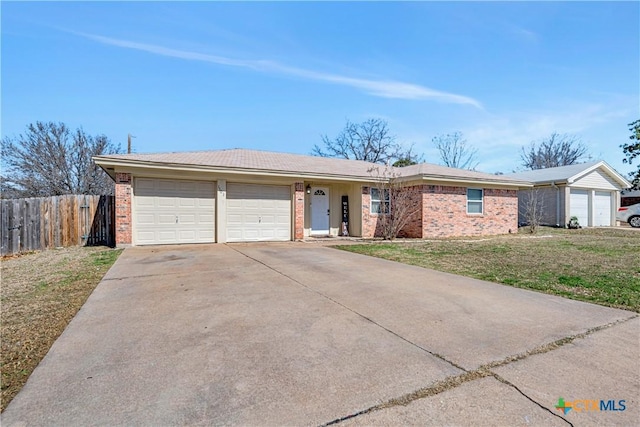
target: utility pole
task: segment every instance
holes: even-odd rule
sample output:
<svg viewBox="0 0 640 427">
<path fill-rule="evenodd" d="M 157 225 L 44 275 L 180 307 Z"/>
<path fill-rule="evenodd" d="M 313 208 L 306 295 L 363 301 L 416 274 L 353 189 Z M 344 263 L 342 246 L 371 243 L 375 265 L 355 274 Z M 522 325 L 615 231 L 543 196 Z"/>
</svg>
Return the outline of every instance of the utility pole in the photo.
<svg viewBox="0 0 640 427">
<path fill-rule="evenodd" d="M 132 144 L 132 143 L 131 139 L 136 137 L 134 136 L 129 133 L 128 136 L 128 143 L 127 154 L 131 154 Z"/>
</svg>

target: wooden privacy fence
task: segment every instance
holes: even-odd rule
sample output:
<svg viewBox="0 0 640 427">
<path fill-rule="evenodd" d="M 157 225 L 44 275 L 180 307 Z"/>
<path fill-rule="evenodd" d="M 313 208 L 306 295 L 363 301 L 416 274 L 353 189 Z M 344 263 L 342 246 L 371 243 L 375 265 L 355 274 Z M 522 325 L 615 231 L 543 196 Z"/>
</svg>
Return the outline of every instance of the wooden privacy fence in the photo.
<svg viewBox="0 0 640 427">
<path fill-rule="evenodd" d="M 114 196 L 84 195 L 66 195 L 41 198 L 9 199 L 1 200 L 1 256 L 50 248 L 83 245 L 93 246 L 98 245 L 115 246 L 115 205 Z"/>
</svg>

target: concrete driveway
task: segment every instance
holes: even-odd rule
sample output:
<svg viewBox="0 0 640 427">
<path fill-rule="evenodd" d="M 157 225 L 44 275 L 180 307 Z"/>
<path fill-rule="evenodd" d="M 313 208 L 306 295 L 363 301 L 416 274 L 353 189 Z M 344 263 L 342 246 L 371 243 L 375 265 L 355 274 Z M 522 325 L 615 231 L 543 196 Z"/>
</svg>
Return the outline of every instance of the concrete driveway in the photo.
<svg viewBox="0 0 640 427">
<path fill-rule="evenodd" d="M 2 425 L 322 425 L 332 423 L 346 425 L 632 425 L 638 422 L 640 320 L 636 314 L 345 252 L 313 244 L 289 243 L 127 248 L 29 379 L 27 384 L 2 415 Z M 603 400 L 625 405 L 625 411 L 585 411 L 579 400 Z M 560 397 L 576 406 L 566 414 L 554 408 Z"/>
</svg>

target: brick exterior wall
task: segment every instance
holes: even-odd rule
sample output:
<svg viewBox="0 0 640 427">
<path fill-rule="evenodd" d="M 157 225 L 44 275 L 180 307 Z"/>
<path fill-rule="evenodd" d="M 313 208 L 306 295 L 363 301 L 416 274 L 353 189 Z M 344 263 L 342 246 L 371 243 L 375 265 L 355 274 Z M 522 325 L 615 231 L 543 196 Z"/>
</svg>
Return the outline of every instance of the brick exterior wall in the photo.
<svg viewBox="0 0 640 427">
<path fill-rule="evenodd" d="M 400 203 L 407 203 L 411 206 L 410 210 L 415 212 L 410 217 L 407 223 L 400 231 L 398 237 L 407 238 L 420 238 L 424 237 L 423 232 L 422 220 L 423 214 L 423 197 L 424 185 L 406 187 L 407 194 L 405 199 Z"/>
<path fill-rule="evenodd" d="M 467 214 L 467 201 L 466 197 L 467 187 L 463 187 L 428 185 L 420 185 L 407 188 L 411 193 L 409 200 L 418 208 L 418 212 L 399 233 L 399 237 L 418 238 L 488 235 L 505 234 L 510 231 L 517 232 L 518 201 L 517 190 L 484 189 L 484 197 L 483 214 Z M 362 196 L 362 237 L 371 238 L 379 235 L 376 229 L 378 224 L 378 215 L 370 213 L 370 187 L 363 187 Z"/>
<path fill-rule="evenodd" d="M 132 195 L 132 177 L 130 173 L 116 173 L 115 180 L 115 194 L 116 210 L 115 217 L 116 239 L 116 245 L 128 245 L 132 243 L 132 213 L 131 209 Z"/>
<path fill-rule="evenodd" d="M 362 188 L 362 195 L 361 199 L 362 205 L 362 238 L 374 238 L 377 225 L 378 215 L 370 212 L 371 197 L 370 194 L 370 187 L 364 186 Z"/>
<path fill-rule="evenodd" d="M 304 238 L 304 209 L 305 199 L 304 186 L 302 182 L 296 182 L 294 188 L 295 186 L 294 199 L 294 222 L 294 240 L 300 240 Z"/>
<path fill-rule="evenodd" d="M 517 232 L 518 200 L 516 190 L 484 189 L 484 197 L 483 214 L 467 214 L 466 199 L 466 187 L 424 185 L 423 190 L 423 213 L 422 217 L 423 229 L 423 237 L 441 237 L 487 235 L 505 234 L 510 231 Z"/>
</svg>

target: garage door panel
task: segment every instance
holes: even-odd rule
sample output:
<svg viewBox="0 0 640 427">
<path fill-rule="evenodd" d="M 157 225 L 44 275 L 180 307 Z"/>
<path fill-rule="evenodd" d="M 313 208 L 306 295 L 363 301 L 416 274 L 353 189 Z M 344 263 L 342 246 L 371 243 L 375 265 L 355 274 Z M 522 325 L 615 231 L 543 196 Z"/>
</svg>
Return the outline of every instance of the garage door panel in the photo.
<svg viewBox="0 0 640 427">
<path fill-rule="evenodd" d="M 589 199 L 587 190 L 580 190 L 570 189 L 570 216 L 577 216 L 580 226 L 588 226 Z"/>
<path fill-rule="evenodd" d="M 186 209 L 195 208 L 197 205 L 197 201 L 193 199 L 179 198 L 177 198 L 177 204 L 179 208 L 188 208 Z"/>
<path fill-rule="evenodd" d="M 154 199 L 152 197 L 144 196 L 140 196 L 136 197 L 136 204 L 138 208 L 147 208 L 152 209 L 155 205 Z"/>
<path fill-rule="evenodd" d="M 159 230 L 157 231 L 158 239 L 162 242 L 168 242 L 177 240 L 177 231 L 175 230 Z"/>
<path fill-rule="evenodd" d="M 180 192 L 192 192 L 197 191 L 198 187 L 196 182 L 192 182 L 182 181 L 183 182 L 178 182 L 178 188 Z"/>
<path fill-rule="evenodd" d="M 259 205 L 261 209 L 276 209 L 277 205 L 275 200 L 262 200 Z"/>
<path fill-rule="evenodd" d="M 209 224 L 213 225 L 215 221 L 215 216 L 211 214 L 198 214 L 198 223 L 201 224 Z"/>
<path fill-rule="evenodd" d="M 192 214 L 183 214 L 179 215 L 179 224 L 182 225 L 195 225 L 196 223 L 196 216 Z"/>
<path fill-rule="evenodd" d="M 234 214 L 228 213 L 227 216 L 227 224 L 238 225 L 238 224 L 242 224 L 242 215 L 240 214 Z"/>
<path fill-rule="evenodd" d="M 612 196 L 610 192 L 602 192 L 596 191 L 594 195 L 594 226 L 611 226 L 611 212 Z"/>
<path fill-rule="evenodd" d="M 291 230 L 291 188 L 287 186 L 279 186 L 252 184 L 246 184 L 228 183 L 227 188 L 227 240 L 231 242 L 236 241 L 253 241 L 290 240 Z"/>
<path fill-rule="evenodd" d="M 207 243 L 215 241 L 215 183 L 204 181 L 190 181 L 137 178 L 134 184 L 134 218 L 135 244 L 141 245 L 150 244 Z"/>
<path fill-rule="evenodd" d="M 272 215 L 265 214 L 260 217 L 261 219 L 261 223 L 272 225 L 276 224 L 275 217 Z"/>
<path fill-rule="evenodd" d="M 154 221 L 154 215 L 152 214 L 138 214 L 137 218 L 139 226 L 140 225 L 153 225 Z"/>
<path fill-rule="evenodd" d="M 278 240 L 290 240 L 290 232 L 280 229 L 278 229 L 277 232 L 276 236 Z"/>
<path fill-rule="evenodd" d="M 152 192 L 155 188 L 155 180 L 150 179 L 138 178 L 136 181 L 136 192 L 140 195 L 145 195 L 150 193 L 148 192 Z"/>
<path fill-rule="evenodd" d="M 176 224 L 176 216 L 175 214 L 167 215 L 163 214 L 159 214 L 155 217 L 157 218 L 157 224 L 162 225 L 172 225 Z"/>
<path fill-rule="evenodd" d="M 196 202 L 197 207 L 201 208 L 212 209 L 212 211 L 215 207 L 215 200 L 213 199 L 197 199 L 197 204 Z"/>
<path fill-rule="evenodd" d="M 145 242 L 151 242 L 155 240 L 155 231 L 151 230 L 143 231 L 145 230 L 139 230 L 137 234 L 138 240 Z"/>
<path fill-rule="evenodd" d="M 239 229 L 228 229 L 227 232 L 227 240 L 230 242 L 238 241 L 242 241 L 243 237 L 242 231 Z"/>
<path fill-rule="evenodd" d="M 242 239 L 245 240 L 249 241 L 254 240 L 259 240 L 260 236 L 260 234 L 258 230 L 254 229 L 247 229 L 243 231 L 245 232 L 240 234 Z"/>
<path fill-rule="evenodd" d="M 197 234 L 196 230 L 190 229 L 188 230 L 180 230 L 179 233 L 179 239 L 183 241 L 195 241 L 196 239 Z"/>
<path fill-rule="evenodd" d="M 214 238 L 214 231 L 212 230 L 198 230 L 198 240 L 207 239 L 213 240 Z"/>
<path fill-rule="evenodd" d="M 156 188 L 161 191 L 165 191 L 174 192 L 179 189 L 178 185 L 179 185 L 176 181 L 170 180 L 157 180 L 156 183 L 157 183 L 157 187 Z"/>
</svg>

